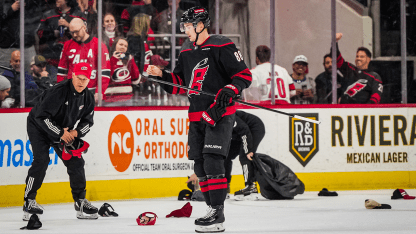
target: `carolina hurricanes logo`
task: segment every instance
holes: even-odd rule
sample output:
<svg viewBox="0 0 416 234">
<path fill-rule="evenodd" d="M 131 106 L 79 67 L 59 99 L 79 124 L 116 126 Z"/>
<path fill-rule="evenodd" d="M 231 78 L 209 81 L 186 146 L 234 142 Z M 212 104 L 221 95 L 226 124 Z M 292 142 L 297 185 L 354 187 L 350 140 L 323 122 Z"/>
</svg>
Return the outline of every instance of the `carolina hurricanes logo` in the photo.
<svg viewBox="0 0 416 234">
<path fill-rule="evenodd" d="M 122 68 L 117 68 L 114 72 L 113 77 L 112 75 L 112 80 L 116 82 L 122 82 L 127 80 L 130 79 L 130 74 L 129 70 L 125 67 L 120 67 Z"/>
<path fill-rule="evenodd" d="M 207 73 L 209 67 L 208 62 L 208 58 L 205 58 L 197 64 L 194 68 L 192 72 L 192 78 L 190 83 L 189 88 L 196 89 L 201 91 L 202 89 L 203 82 Z M 190 97 L 191 94 L 200 95 L 199 92 L 193 91 L 188 91 L 188 96 Z"/>
</svg>

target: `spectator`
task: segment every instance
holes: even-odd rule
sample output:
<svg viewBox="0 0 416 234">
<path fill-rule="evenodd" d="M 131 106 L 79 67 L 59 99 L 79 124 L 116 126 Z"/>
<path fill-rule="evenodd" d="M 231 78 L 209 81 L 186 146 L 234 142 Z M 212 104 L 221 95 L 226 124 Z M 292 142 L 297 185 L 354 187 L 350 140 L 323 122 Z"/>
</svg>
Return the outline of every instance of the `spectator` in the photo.
<svg viewBox="0 0 416 234">
<path fill-rule="evenodd" d="M 111 48 L 116 37 L 121 37 L 121 34 L 118 29 L 117 24 L 117 23 L 113 14 L 111 13 L 107 13 L 104 15 L 103 22 L 103 29 L 104 27 L 103 34 L 103 40 L 104 42 L 107 46 L 107 48 Z"/>
<path fill-rule="evenodd" d="M 81 18 L 74 18 L 69 25 L 69 29 L 72 36 L 72 39 L 66 42 L 64 46 L 59 64 L 58 71 L 57 82 L 59 82 L 68 79 L 68 74 L 72 74 L 74 65 L 80 62 L 86 62 L 92 65 L 91 81 L 87 84 L 91 92 L 95 93 L 95 100 L 98 101 L 97 77 L 98 61 L 98 39 L 89 35 L 86 31 L 86 26 Z M 104 43 L 102 43 L 102 51 L 101 55 L 102 59 L 102 94 L 104 93 L 108 86 L 110 79 L 110 66 L 108 50 Z"/>
<path fill-rule="evenodd" d="M 10 69 L 5 71 L 2 75 L 6 77 L 10 82 L 11 83 L 10 98 L 9 103 L 11 103 L 11 107 L 18 107 L 21 105 L 20 100 L 20 74 L 21 70 L 20 61 L 20 50 L 16 50 L 11 53 L 10 58 Z M 25 72 L 25 91 L 26 91 L 30 89 L 37 89 L 37 86 L 33 79 L 33 77 L 27 72 Z"/>
<path fill-rule="evenodd" d="M 264 45 L 261 45 L 256 48 L 256 63 L 258 66 L 251 70 L 253 79 L 252 84 L 248 90 L 249 95 L 255 100 L 260 100 L 265 104 L 271 104 L 271 65 L 269 61 L 270 60 L 271 52 L 270 48 Z M 285 68 L 274 64 L 274 68 L 275 92 L 275 104 L 290 104 L 290 98 L 296 94 L 295 87 L 292 79 Z"/>
<path fill-rule="evenodd" d="M 15 50 L 20 48 L 20 2 L 15 0 L 5 0 L 0 2 L 0 60 L 6 61 L 11 53 Z M 25 63 L 25 70 L 30 70 L 30 60 L 32 56 L 36 55 L 35 44 L 35 32 L 39 24 L 41 8 L 37 1 L 25 1 L 24 39 L 25 57 L 24 59 Z"/>
<path fill-rule="evenodd" d="M 45 58 L 41 55 L 37 55 L 32 58 L 31 67 L 32 75 L 40 93 L 53 86 L 53 83 L 51 78 L 47 70 L 47 62 Z"/>
<path fill-rule="evenodd" d="M 153 37 L 147 38 L 148 34 L 154 34 L 153 30 L 150 26 L 150 21 L 156 17 L 157 13 L 156 9 L 152 5 L 152 0 L 133 0 L 131 6 L 123 11 L 121 17 L 121 22 L 123 26 L 123 31 L 124 35 L 128 35 L 134 33 L 132 34 L 140 35 L 144 38 L 146 34 L 146 39 L 142 40 L 148 40 L 149 44 L 153 44 L 155 39 Z M 143 23 L 143 18 L 142 14 L 146 14 L 148 17 L 148 23 L 146 19 L 147 24 L 146 31 L 142 31 Z"/>
<path fill-rule="evenodd" d="M 383 87 L 381 77 L 375 72 L 367 70 L 371 59 L 371 52 L 367 48 L 363 47 L 359 47 L 356 53 L 355 66 L 350 63 L 345 61 L 340 52 L 338 48 L 338 41 L 342 38 L 343 34 L 341 33 L 336 33 L 337 47 L 337 67 L 340 71 L 344 77 L 345 81 L 348 86 L 342 96 L 341 95 L 340 103 L 344 104 L 363 103 L 372 104 L 376 104 L 380 103 L 381 96 L 383 91 Z"/>
<path fill-rule="evenodd" d="M 133 104 L 131 99 L 133 95 L 133 90 L 132 85 L 137 85 L 140 81 L 140 73 L 132 55 L 127 52 L 128 44 L 126 39 L 120 37 L 115 40 L 110 52 L 112 56 L 110 60 L 111 68 L 111 79 L 108 87 L 105 93 L 106 97 L 105 100 L 110 103 L 115 102 L 123 102 L 118 105 L 126 106 L 132 106 Z"/>
<path fill-rule="evenodd" d="M 9 93 L 11 89 L 11 84 L 9 80 L 5 77 L 0 75 L 0 108 L 10 108 L 10 103 L 6 101 L 5 101 L 7 96 L 9 96 Z"/>
<path fill-rule="evenodd" d="M 72 38 L 70 33 L 68 29 L 70 22 L 75 18 L 79 18 L 83 20 L 86 20 L 82 12 L 78 9 L 76 0 L 56 0 L 56 8 L 48 11 L 44 13 L 42 17 L 40 26 L 37 33 L 39 38 L 39 53 L 47 59 L 48 63 L 56 67 L 58 66 L 61 53 L 65 42 Z"/>
<path fill-rule="evenodd" d="M 143 13 L 140 13 L 135 16 L 134 24 L 130 30 L 127 35 L 128 44 L 129 44 L 128 52 L 133 55 L 137 64 L 139 69 L 141 72 L 146 71 L 150 61 L 150 57 L 153 55 L 151 51 L 147 42 L 147 33 L 150 26 L 150 19 L 148 15 Z"/>
<path fill-rule="evenodd" d="M 315 79 L 316 87 L 317 103 L 322 104 L 328 104 L 332 103 L 332 59 L 330 54 L 326 54 L 324 57 L 324 61 L 323 63 L 325 71 L 318 75 Z M 337 73 L 337 97 L 340 98 L 344 90 L 346 89 L 345 84 L 343 81 L 342 77 Z"/>
<path fill-rule="evenodd" d="M 97 28 L 98 24 L 98 17 L 97 13 L 96 0 L 77 0 L 79 9 L 84 15 L 86 19 L 86 23 L 87 31 L 92 36 L 96 37 L 98 32 Z"/>
<path fill-rule="evenodd" d="M 158 28 L 157 26 L 158 31 L 156 32 L 166 34 L 171 34 L 172 32 L 172 0 L 167 0 L 169 7 L 158 14 L 157 18 Z M 181 34 L 180 27 L 180 20 L 182 15 L 184 11 L 180 8 L 180 4 L 181 0 L 176 0 L 176 32 L 177 34 Z"/>
<path fill-rule="evenodd" d="M 294 79 L 293 80 L 296 90 L 296 95 L 291 98 L 292 104 L 310 104 L 314 103 L 315 97 L 315 83 L 312 77 L 307 77 L 308 69 L 308 63 L 307 58 L 303 55 L 299 55 L 295 57 L 292 66 L 293 72 L 290 76 Z"/>
</svg>

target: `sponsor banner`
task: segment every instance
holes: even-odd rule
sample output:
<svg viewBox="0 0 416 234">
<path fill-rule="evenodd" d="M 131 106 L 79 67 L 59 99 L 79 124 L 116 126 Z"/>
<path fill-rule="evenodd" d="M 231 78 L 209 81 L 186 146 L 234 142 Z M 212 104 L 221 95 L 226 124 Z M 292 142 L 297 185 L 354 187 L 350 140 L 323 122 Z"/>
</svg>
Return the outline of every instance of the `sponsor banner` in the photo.
<svg viewBox="0 0 416 234">
<path fill-rule="evenodd" d="M 266 134 L 259 147 L 258 152 L 267 154 L 282 162 L 297 173 L 344 172 L 391 171 L 414 171 L 416 167 L 415 157 L 416 123 L 416 108 L 386 108 L 315 108 L 280 109 L 286 112 L 318 120 L 322 123 L 317 125 L 283 115 L 257 109 L 247 109 L 243 110 L 261 117 L 266 127 Z M 84 156 L 87 180 L 117 180 L 128 179 L 185 177 L 193 173 L 193 161 L 188 160 L 187 156 L 189 123 L 186 110 L 157 110 L 103 111 L 95 111 L 94 126 L 84 139 L 90 144 L 90 148 Z M 0 122 L 9 124 L 2 124 L 0 128 L 0 185 L 23 184 L 33 158 L 31 147 L 26 131 L 26 123 L 27 113 L 1 113 Z M 50 162 L 44 182 L 67 182 L 68 178 L 65 167 L 51 147 L 50 152 Z M 233 165 L 233 174 L 241 174 L 241 167 L 237 160 Z"/>
</svg>

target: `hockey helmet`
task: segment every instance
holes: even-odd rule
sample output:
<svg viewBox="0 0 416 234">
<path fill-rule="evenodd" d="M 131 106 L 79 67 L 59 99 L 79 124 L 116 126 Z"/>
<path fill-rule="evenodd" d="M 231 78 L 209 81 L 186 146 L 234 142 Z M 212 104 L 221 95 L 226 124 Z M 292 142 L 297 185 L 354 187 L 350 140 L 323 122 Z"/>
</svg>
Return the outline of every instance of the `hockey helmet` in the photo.
<svg viewBox="0 0 416 234">
<path fill-rule="evenodd" d="M 207 28 L 210 24 L 210 17 L 208 11 L 203 7 L 192 7 L 187 10 L 182 14 L 181 19 L 180 28 L 181 32 L 185 32 L 185 28 L 184 25 L 186 23 L 192 23 L 195 29 L 196 29 L 198 22 L 202 22 L 203 23 L 205 28 Z"/>
<path fill-rule="evenodd" d="M 82 154 L 82 153 L 86 153 L 89 147 L 89 146 L 88 142 L 84 141 L 81 139 L 75 138 L 75 140 L 74 141 L 70 143 L 66 143 L 62 141 L 61 140 L 60 148 L 62 151 L 62 159 L 65 160 L 70 160 L 71 158 L 77 156 L 75 157 L 81 158 Z"/>
</svg>

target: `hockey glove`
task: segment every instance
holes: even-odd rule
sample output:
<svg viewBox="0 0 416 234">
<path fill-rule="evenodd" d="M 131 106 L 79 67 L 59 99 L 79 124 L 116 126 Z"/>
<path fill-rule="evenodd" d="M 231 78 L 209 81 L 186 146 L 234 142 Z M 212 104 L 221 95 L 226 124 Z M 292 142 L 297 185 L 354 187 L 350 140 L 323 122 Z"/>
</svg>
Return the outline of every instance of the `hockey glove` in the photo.
<svg viewBox="0 0 416 234">
<path fill-rule="evenodd" d="M 215 103 L 213 103 L 207 110 L 202 113 L 202 116 L 201 121 L 209 126 L 214 127 L 216 124 L 222 117 L 226 112 L 226 109 Z"/>
<path fill-rule="evenodd" d="M 223 87 L 225 88 L 220 89 L 216 96 L 216 101 L 220 106 L 225 108 L 231 104 L 233 100 L 234 99 L 238 98 L 240 95 L 240 88 L 236 85 L 229 84 L 225 86 Z"/>
</svg>

